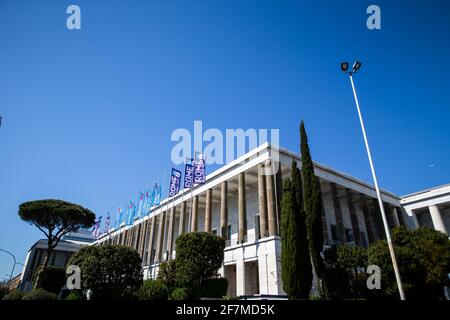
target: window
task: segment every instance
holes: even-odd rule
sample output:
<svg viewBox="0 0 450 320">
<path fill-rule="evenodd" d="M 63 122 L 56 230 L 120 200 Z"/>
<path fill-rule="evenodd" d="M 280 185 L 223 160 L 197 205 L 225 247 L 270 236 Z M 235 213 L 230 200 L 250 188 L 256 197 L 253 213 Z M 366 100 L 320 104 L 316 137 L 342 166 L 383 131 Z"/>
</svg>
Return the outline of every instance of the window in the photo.
<svg viewBox="0 0 450 320">
<path fill-rule="evenodd" d="M 353 230 L 349 228 L 347 228 L 346 230 L 345 228 L 345 233 L 347 242 L 354 242 Z"/>
<path fill-rule="evenodd" d="M 330 225 L 331 230 L 331 234 L 333 243 L 337 242 L 338 238 L 337 237 L 337 230 L 336 225 Z"/>
<path fill-rule="evenodd" d="M 231 224 L 229 224 L 227 230 L 227 239 L 230 240 L 231 240 L 231 235 L 232 231 L 231 228 Z"/>
</svg>

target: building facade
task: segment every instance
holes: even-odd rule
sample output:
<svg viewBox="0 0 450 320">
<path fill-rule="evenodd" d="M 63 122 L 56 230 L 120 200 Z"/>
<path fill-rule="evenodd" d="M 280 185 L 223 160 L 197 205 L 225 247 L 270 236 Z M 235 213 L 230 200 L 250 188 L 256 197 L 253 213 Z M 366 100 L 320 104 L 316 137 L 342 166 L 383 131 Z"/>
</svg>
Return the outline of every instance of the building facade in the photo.
<svg viewBox="0 0 450 320">
<path fill-rule="evenodd" d="M 219 272 L 229 281 L 228 295 L 236 297 L 285 296 L 281 280 L 281 243 L 279 233 L 280 207 L 283 181 L 290 177 L 292 160 L 297 161 L 297 167 L 301 169 L 301 161 L 299 155 L 267 144 L 262 145 L 207 176 L 206 182 L 189 190 L 183 190 L 173 198 L 163 200 L 161 204 L 151 209 L 147 216 L 135 221 L 133 225 L 114 230 L 97 241 L 98 244 L 121 244 L 135 248 L 143 259 L 144 278 L 152 278 L 156 277 L 160 263 L 174 258 L 176 254 L 176 238 L 184 232 L 197 231 L 206 231 L 222 236 L 226 241 L 223 266 Z M 385 237 L 384 229 L 379 206 L 373 186 L 367 183 L 315 162 L 315 173 L 320 181 L 323 204 L 323 232 L 326 246 L 346 243 L 366 247 L 370 244 Z M 444 231 L 448 230 L 448 207 L 442 207 L 446 218 L 436 218 L 435 203 L 423 203 L 421 207 L 417 205 L 417 194 L 404 198 L 382 190 L 382 199 L 390 228 L 403 225 L 412 230 L 420 225 L 431 225 L 421 221 L 418 217 L 422 208 L 430 208 L 433 224 L 437 230 Z M 448 186 L 444 198 L 449 201 L 450 191 Z"/>
<path fill-rule="evenodd" d="M 163 200 L 158 206 L 151 208 L 150 213 L 133 224 L 110 232 L 99 239 L 96 244 L 120 244 L 132 247 L 138 251 L 143 260 L 144 278 L 155 278 L 160 263 L 174 258 L 176 254 L 176 239 L 181 233 L 195 231 L 206 231 L 222 236 L 226 241 L 223 266 L 219 272 L 229 280 L 228 295 L 233 297 L 252 296 L 283 296 L 281 277 L 281 243 L 279 233 L 280 207 L 283 181 L 290 176 L 292 160 L 301 168 L 301 161 L 299 155 L 267 144 L 262 145 L 207 176 L 206 182 L 191 189 L 182 191 L 172 198 Z M 323 203 L 323 219 L 325 246 L 329 246 L 346 243 L 366 247 L 375 241 L 385 238 L 384 229 L 375 190 L 372 185 L 315 162 L 315 173 L 320 180 Z M 420 223 L 416 213 L 411 213 L 409 202 L 387 191 L 382 191 L 382 198 L 390 228 L 403 225 L 410 229 L 416 228 Z M 448 230 L 448 220 L 433 218 L 440 231 Z"/>
</svg>

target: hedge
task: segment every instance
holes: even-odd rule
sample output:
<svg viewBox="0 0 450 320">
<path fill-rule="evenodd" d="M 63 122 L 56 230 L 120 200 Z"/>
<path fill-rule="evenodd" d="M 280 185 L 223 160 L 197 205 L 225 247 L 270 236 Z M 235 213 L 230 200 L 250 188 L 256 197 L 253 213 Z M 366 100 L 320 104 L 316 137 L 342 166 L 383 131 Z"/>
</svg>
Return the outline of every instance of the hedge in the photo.
<svg viewBox="0 0 450 320">
<path fill-rule="evenodd" d="M 58 296 L 55 293 L 49 292 L 43 289 L 39 288 L 38 289 L 34 289 L 23 296 L 22 300 L 34 300 L 38 301 L 49 300 L 58 300 Z"/>
</svg>

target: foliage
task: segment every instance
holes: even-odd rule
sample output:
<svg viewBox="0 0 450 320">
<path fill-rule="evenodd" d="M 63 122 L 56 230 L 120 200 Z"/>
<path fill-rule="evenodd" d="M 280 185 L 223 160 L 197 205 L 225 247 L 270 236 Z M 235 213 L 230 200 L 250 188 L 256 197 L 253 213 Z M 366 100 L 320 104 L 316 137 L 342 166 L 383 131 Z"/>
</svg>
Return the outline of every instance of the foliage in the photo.
<svg viewBox="0 0 450 320">
<path fill-rule="evenodd" d="M 328 299 L 351 299 L 368 298 L 369 294 L 366 284 L 367 276 L 365 272 L 367 265 L 367 252 L 365 248 L 347 245 L 343 245 L 325 250 L 324 254 L 326 263 L 326 268 L 325 277 L 327 285 Z"/>
<path fill-rule="evenodd" d="M 172 291 L 171 295 L 171 299 L 174 300 L 188 300 L 190 297 L 190 293 L 189 289 L 185 288 L 176 288 Z"/>
<path fill-rule="evenodd" d="M 19 207 L 19 215 L 21 219 L 37 227 L 40 231 L 44 233 L 47 238 L 48 243 L 47 250 L 47 254 L 43 263 L 43 270 L 47 267 L 49 258 L 52 251 L 58 244 L 62 237 L 69 232 L 77 231 L 80 228 L 87 228 L 92 226 L 95 221 L 95 215 L 90 210 L 76 204 L 60 200 L 49 199 L 39 200 L 22 203 Z"/>
<path fill-rule="evenodd" d="M 91 246 L 85 247 L 71 257 L 69 261 L 69 265 L 77 265 L 81 268 L 82 285 L 83 289 L 92 289 L 91 299 L 128 299 L 132 298 L 134 293 L 139 289 L 142 284 L 141 258 L 135 250 L 124 246 L 116 245 L 104 245 L 100 246 Z"/>
<path fill-rule="evenodd" d="M 309 149 L 307 136 L 303 121 L 301 121 L 300 129 L 301 149 L 302 170 L 303 184 L 303 195 L 304 207 L 306 218 L 308 245 L 315 271 L 319 279 L 324 278 L 325 265 L 321 255 L 324 243 L 322 221 L 322 199 L 319 181 L 314 172 L 314 166 Z"/>
<path fill-rule="evenodd" d="M 176 241 L 177 250 L 176 259 L 176 278 L 179 284 L 183 287 L 191 289 L 195 291 L 199 289 L 204 281 L 217 275 L 217 271 L 222 265 L 224 255 L 223 251 L 225 247 L 225 242 L 223 238 L 206 232 L 193 232 L 189 233 L 185 233 L 179 236 Z"/>
<path fill-rule="evenodd" d="M 447 235 L 429 228 L 422 228 L 412 231 L 407 230 L 405 227 L 397 227 L 392 230 L 392 239 L 394 246 L 397 260 L 405 293 L 407 299 L 425 299 L 430 300 L 443 299 L 443 294 L 444 286 L 450 285 L 448 275 L 450 272 L 450 241 Z M 368 249 L 369 265 L 376 265 L 381 268 L 382 282 L 382 286 L 381 293 L 389 298 L 398 299 L 398 291 L 388 248 L 387 242 L 383 240 L 375 243 Z"/>
<path fill-rule="evenodd" d="M 139 300 L 147 300 L 162 301 L 167 300 L 169 294 L 169 290 L 165 284 L 158 280 L 148 279 L 143 284 L 139 290 L 138 293 Z"/>
<path fill-rule="evenodd" d="M 86 296 L 79 290 L 73 290 L 73 291 L 69 293 L 65 299 L 66 300 L 87 300 Z"/>
<path fill-rule="evenodd" d="M 38 301 L 51 300 L 58 300 L 58 296 L 55 293 L 49 292 L 41 288 L 37 288 L 27 293 L 23 296 L 22 300 L 34 300 Z"/>
<path fill-rule="evenodd" d="M 282 249 L 281 257 L 283 290 L 288 294 L 289 299 L 305 299 L 308 297 L 311 287 L 313 275 L 307 239 L 305 215 L 303 207 L 302 181 L 300 172 L 294 159 L 293 159 L 291 172 L 292 182 L 288 179 L 285 183 L 283 192 L 281 214 L 281 227 Z"/>
<path fill-rule="evenodd" d="M 38 287 L 50 292 L 57 294 L 60 292 L 66 281 L 66 273 L 64 268 L 55 266 L 47 266 L 40 274 Z"/>
<path fill-rule="evenodd" d="M 176 259 L 172 259 L 174 260 L 166 261 L 162 262 L 159 267 L 157 276 L 157 280 L 161 281 L 162 283 L 166 285 L 170 292 L 171 292 L 177 287 L 176 268 Z"/>
<path fill-rule="evenodd" d="M 215 298 L 221 298 L 227 294 L 228 286 L 228 280 L 225 278 L 212 278 L 214 279 L 209 279 L 204 281 L 201 288 L 200 292 L 200 296 L 202 297 Z"/>
<path fill-rule="evenodd" d="M 13 290 L 4 296 L 2 299 L 3 300 L 13 301 L 20 300 L 23 298 L 24 294 L 24 292 L 20 290 L 14 289 L 16 290 Z"/>
<path fill-rule="evenodd" d="M 0 300 L 2 300 L 2 298 L 8 294 L 8 288 L 5 286 L 0 286 Z"/>
</svg>

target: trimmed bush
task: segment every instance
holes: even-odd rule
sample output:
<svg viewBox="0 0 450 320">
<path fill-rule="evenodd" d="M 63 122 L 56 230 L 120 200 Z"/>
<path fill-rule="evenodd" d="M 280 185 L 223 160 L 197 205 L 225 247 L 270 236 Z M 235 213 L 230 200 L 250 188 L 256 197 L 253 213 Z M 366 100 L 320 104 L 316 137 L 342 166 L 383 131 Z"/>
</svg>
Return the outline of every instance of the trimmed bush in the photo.
<svg viewBox="0 0 450 320">
<path fill-rule="evenodd" d="M 76 291 L 69 292 L 71 293 L 64 299 L 67 300 L 73 300 L 71 301 L 78 300 L 87 300 L 86 296 L 81 292 L 77 290 Z"/>
<path fill-rule="evenodd" d="M 177 252 L 176 255 L 176 280 L 180 287 L 188 288 L 194 291 L 198 291 L 201 287 L 202 283 L 206 280 L 217 275 L 217 270 L 223 265 L 225 242 L 223 238 L 206 232 L 191 232 L 189 233 L 184 233 L 177 238 L 176 243 Z"/>
<path fill-rule="evenodd" d="M 220 298 L 224 297 L 227 293 L 228 285 L 228 280 L 225 278 L 214 278 L 216 279 L 211 279 L 205 280 L 202 284 L 202 285 L 200 292 L 200 296 L 202 297 L 215 298 Z"/>
<path fill-rule="evenodd" d="M 47 268 L 42 271 L 40 276 L 39 283 L 39 287 L 47 291 L 52 293 L 59 294 L 66 281 L 66 272 L 63 267 L 51 266 L 47 266 Z"/>
<path fill-rule="evenodd" d="M 190 293 L 188 289 L 186 288 L 177 288 L 172 291 L 171 298 L 173 300 L 188 300 L 190 296 Z"/>
<path fill-rule="evenodd" d="M 78 265 L 82 271 L 81 276 L 82 283 L 81 284 L 83 289 L 88 289 L 92 290 L 90 300 L 107 300 L 134 299 L 134 294 L 142 285 L 142 261 L 137 251 L 129 247 L 118 245 L 103 245 L 99 246 L 92 246 L 84 247 L 72 256 L 67 265 Z"/>
<path fill-rule="evenodd" d="M 1 299 L 6 301 L 6 300 L 10 301 L 21 300 L 23 298 L 24 294 L 24 292 L 19 290 L 14 290 L 10 292 Z"/>
<path fill-rule="evenodd" d="M 149 300 L 160 301 L 167 300 L 168 298 L 169 292 L 167 286 L 160 281 L 158 280 L 148 279 L 150 280 L 146 280 L 138 292 L 138 296 L 139 300 Z"/>
<path fill-rule="evenodd" d="M 38 289 L 34 289 L 23 296 L 22 300 L 34 300 L 38 301 L 51 300 L 58 300 L 58 296 L 55 293 L 49 292 L 43 289 L 39 288 Z"/>
</svg>

